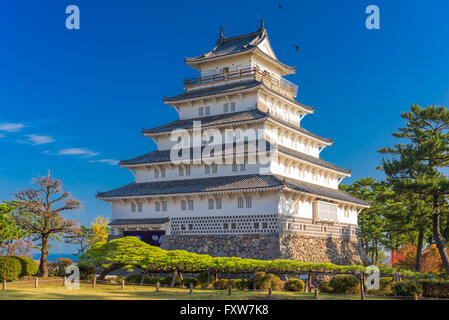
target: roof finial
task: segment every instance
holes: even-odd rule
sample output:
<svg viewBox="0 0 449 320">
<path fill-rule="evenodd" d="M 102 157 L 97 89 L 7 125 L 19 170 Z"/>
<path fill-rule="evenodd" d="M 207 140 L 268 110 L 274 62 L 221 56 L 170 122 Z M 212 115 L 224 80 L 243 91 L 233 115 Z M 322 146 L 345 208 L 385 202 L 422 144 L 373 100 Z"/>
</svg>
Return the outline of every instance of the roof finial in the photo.
<svg viewBox="0 0 449 320">
<path fill-rule="evenodd" d="M 260 23 L 261 23 L 260 28 L 260 30 L 264 30 L 265 29 L 264 24 L 264 20 L 265 19 L 261 18 Z"/>
<path fill-rule="evenodd" d="M 217 44 L 220 44 L 224 38 L 223 32 L 223 28 L 224 27 L 220 26 L 219 39 L 218 37 Z"/>
</svg>

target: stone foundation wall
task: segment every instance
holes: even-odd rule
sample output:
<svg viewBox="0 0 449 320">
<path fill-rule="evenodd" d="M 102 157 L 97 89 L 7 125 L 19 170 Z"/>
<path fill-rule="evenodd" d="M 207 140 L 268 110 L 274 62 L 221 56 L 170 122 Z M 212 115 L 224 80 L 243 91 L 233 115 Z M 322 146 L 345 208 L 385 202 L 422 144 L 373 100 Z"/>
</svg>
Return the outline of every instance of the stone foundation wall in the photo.
<svg viewBox="0 0 449 320">
<path fill-rule="evenodd" d="M 331 263 L 339 265 L 350 265 L 354 264 L 361 265 L 367 265 L 368 261 L 366 255 L 356 237 L 349 238 L 323 237 L 316 237 L 304 236 L 299 234 L 289 233 L 280 234 L 280 257 L 283 259 L 289 259 L 313 263 Z"/>
<path fill-rule="evenodd" d="M 162 243 L 161 248 L 168 250 L 185 250 L 192 252 L 214 256 L 236 256 L 244 258 L 248 258 L 265 260 L 278 259 L 291 259 L 305 262 L 318 263 L 328 262 L 340 265 L 363 264 L 367 265 L 367 258 L 356 238 L 349 239 L 330 237 L 330 238 L 305 236 L 295 233 L 279 233 L 281 234 L 219 235 L 165 235 Z"/>
<path fill-rule="evenodd" d="M 247 235 L 165 235 L 160 248 L 170 250 L 185 250 L 196 253 L 222 257 L 233 256 L 256 259 L 267 260 L 275 259 L 280 256 L 279 247 L 279 238 L 278 234 L 274 234 L 258 235 L 251 234 Z"/>
</svg>

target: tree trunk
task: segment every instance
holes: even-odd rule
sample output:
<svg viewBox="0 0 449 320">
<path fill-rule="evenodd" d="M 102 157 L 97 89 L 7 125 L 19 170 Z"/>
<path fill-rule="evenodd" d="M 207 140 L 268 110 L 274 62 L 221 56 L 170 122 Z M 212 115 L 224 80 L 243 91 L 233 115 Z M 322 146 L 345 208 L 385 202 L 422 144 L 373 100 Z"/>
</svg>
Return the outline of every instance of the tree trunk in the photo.
<svg viewBox="0 0 449 320">
<path fill-rule="evenodd" d="M 170 288 L 171 287 L 172 289 L 175 285 L 176 279 L 178 275 L 178 271 L 177 269 L 173 272 L 173 276 L 171 284 Z"/>
<path fill-rule="evenodd" d="M 121 264 L 114 264 L 109 267 L 104 269 L 103 270 L 100 274 L 98 278 L 98 280 L 104 280 L 106 275 L 115 270 L 122 268 L 124 266 Z"/>
<path fill-rule="evenodd" d="M 41 256 L 40 261 L 39 272 L 44 279 L 46 279 L 48 276 L 48 266 L 47 262 L 48 250 L 48 240 L 49 240 L 47 235 L 43 235 L 45 236 L 42 236 L 42 241 Z"/>
<path fill-rule="evenodd" d="M 435 242 L 440 254 L 442 260 L 443 266 L 447 274 L 449 274 L 449 259 L 448 254 L 445 247 L 442 235 L 441 236 L 440 225 L 440 200 L 438 196 L 434 196 L 434 203 L 433 226 L 433 231 Z"/>
<path fill-rule="evenodd" d="M 417 249 L 416 260 L 415 272 L 421 272 L 421 263 L 422 251 L 424 236 L 424 230 L 420 228 L 419 232 Z"/>
<path fill-rule="evenodd" d="M 142 274 L 141 280 L 140 283 L 141 287 L 144 283 L 145 277 L 146 276 L 146 272 L 145 270 Z"/>
</svg>

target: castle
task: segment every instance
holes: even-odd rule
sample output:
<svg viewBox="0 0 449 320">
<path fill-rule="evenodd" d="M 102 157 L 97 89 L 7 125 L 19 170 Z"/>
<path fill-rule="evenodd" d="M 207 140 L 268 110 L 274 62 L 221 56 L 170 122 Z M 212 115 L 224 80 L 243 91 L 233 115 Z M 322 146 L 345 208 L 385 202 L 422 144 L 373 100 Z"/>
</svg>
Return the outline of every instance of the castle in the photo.
<svg viewBox="0 0 449 320">
<path fill-rule="evenodd" d="M 180 249 L 217 256 L 236 256 L 259 259 L 293 259 L 308 262 L 330 262 L 338 264 L 364 264 L 366 259 L 357 237 L 357 215 L 368 203 L 339 190 L 338 184 L 352 173 L 320 158 L 320 151 L 333 144 L 332 140 L 307 131 L 300 125 L 304 117 L 313 114 L 314 108 L 296 101 L 298 87 L 282 77 L 296 72 L 295 68 L 279 62 L 271 46 L 262 20 L 260 28 L 252 33 L 225 38 L 221 29 L 215 48 L 197 57 L 185 59 L 185 63 L 202 73 L 196 78 L 184 80 L 185 93 L 163 99 L 164 103 L 174 108 L 179 115 L 179 119 L 165 125 L 143 130 L 142 134 L 156 142 L 157 150 L 132 159 L 120 162 L 121 167 L 129 169 L 135 178 L 135 182 L 117 189 L 97 194 L 97 198 L 108 202 L 112 209 L 112 237 L 136 236 L 149 243 L 167 249 Z"/>
</svg>

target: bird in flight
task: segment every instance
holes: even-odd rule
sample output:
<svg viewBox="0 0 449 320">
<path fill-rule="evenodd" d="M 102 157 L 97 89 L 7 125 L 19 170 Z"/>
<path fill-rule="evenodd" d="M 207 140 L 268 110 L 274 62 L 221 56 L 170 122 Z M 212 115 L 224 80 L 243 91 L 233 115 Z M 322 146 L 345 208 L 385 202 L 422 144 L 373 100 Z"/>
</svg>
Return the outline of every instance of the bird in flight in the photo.
<svg viewBox="0 0 449 320">
<path fill-rule="evenodd" d="M 296 49 L 297 53 L 299 50 L 299 46 L 295 45 L 293 45 Z"/>
</svg>

